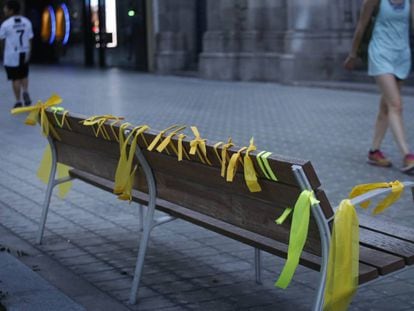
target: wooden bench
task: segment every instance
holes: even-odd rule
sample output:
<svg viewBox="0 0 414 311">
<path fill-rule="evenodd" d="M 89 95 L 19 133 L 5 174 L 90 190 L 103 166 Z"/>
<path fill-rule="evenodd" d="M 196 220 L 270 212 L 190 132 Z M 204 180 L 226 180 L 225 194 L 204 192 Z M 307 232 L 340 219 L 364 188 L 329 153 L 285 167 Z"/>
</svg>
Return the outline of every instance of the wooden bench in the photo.
<svg viewBox="0 0 414 311">
<path fill-rule="evenodd" d="M 257 166 L 256 170 L 262 191 L 254 193 L 248 191 L 241 168 L 236 174 L 235 180 L 230 183 L 220 176 L 221 165 L 211 142 L 207 143 L 207 153 L 212 165 L 203 164 L 196 156 L 179 162 L 173 153 L 147 151 L 144 139 L 139 139 L 136 154 L 136 160 L 140 165 L 136 178 L 132 200 L 147 206 L 130 298 L 130 303 L 135 303 L 150 233 L 154 227 L 177 218 L 182 219 L 252 246 L 255 250 L 255 259 L 256 281 L 260 283 L 260 249 L 285 259 L 287 254 L 290 226 L 290 220 L 279 226 L 273 221 L 281 215 L 287 206 L 293 207 L 300 193 L 305 189 L 312 190 L 320 203 L 313 206 L 307 241 L 299 264 L 321 272 L 320 280 L 315 300 L 314 310 L 322 310 L 330 234 L 330 228 L 334 212 L 324 192 L 320 187 L 320 182 L 310 162 L 273 155 L 268 158 L 269 165 L 277 176 L 277 181 L 269 180 Z M 114 178 L 119 156 L 119 145 L 112 133 L 119 131 L 119 127 L 106 125 L 107 132 L 111 134 L 111 140 L 95 136 L 93 129 L 80 123 L 87 117 L 70 113 L 66 118 L 71 128 L 58 126 L 52 112 L 47 111 L 48 118 L 60 137 L 60 141 L 49 137 L 49 142 L 52 148 L 53 164 L 52 172 L 47 190 L 38 237 L 39 244 L 43 235 L 50 199 L 54 186 L 72 179 L 78 179 L 102 189 L 112 192 L 114 185 Z M 414 263 L 414 230 L 387 223 L 383 225 L 377 221 L 369 220 L 370 225 L 361 225 L 360 238 L 360 252 L 359 283 L 363 284 L 401 269 Z M 71 166 L 70 178 L 59 180 L 55 179 L 56 161 Z M 147 142 L 151 142 L 158 133 L 149 129 L 144 135 Z M 374 194 L 367 194 L 362 198 L 355 198 L 354 202 L 362 201 L 370 197 L 390 190 L 376 190 Z M 154 220 L 154 209 L 164 212 L 169 216 Z M 231 147 L 228 151 L 230 156 L 239 150 Z M 189 150 L 189 140 L 184 140 L 184 148 Z M 258 152 L 251 152 L 253 161 Z M 61 113 L 57 112 L 57 118 L 61 118 Z M 172 142 L 176 144 L 177 140 L 173 138 Z"/>
</svg>

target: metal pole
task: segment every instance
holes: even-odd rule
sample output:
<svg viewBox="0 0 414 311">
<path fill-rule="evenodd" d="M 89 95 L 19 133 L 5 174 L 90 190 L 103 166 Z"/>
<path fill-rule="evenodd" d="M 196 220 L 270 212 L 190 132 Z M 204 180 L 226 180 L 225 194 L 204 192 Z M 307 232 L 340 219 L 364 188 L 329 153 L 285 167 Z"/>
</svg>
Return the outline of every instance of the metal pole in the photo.
<svg viewBox="0 0 414 311">
<path fill-rule="evenodd" d="M 141 239 L 137 258 L 133 281 L 130 294 L 130 298 L 129 300 L 130 304 L 135 304 L 137 299 L 138 290 L 143 268 L 145 256 L 148 244 L 153 221 L 156 202 L 156 188 L 155 179 L 151 169 L 142 152 L 138 147 L 136 153 L 139 163 L 143 169 L 146 180 L 147 181 L 149 198 L 148 207 L 145 219 L 143 235 Z"/>
<path fill-rule="evenodd" d="M 55 185 L 55 178 L 57 163 L 56 150 L 52 138 L 48 137 L 49 147 L 50 145 L 52 156 L 52 164 L 48 183 L 44 201 L 42 211 L 42 213 L 39 226 L 37 238 L 37 244 L 41 244 L 47 217 L 52 192 Z"/>
<path fill-rule="evenodd" d="M 324 295 L 329 254 L 330 236 L 330 229 L 327 221 L 319 204 L 312 206 L 311 210 L 317 224 L 319 230 L 321 241 L 321 253 L 322 251 L 321 261 L 320 280 L 313 308 L 313 310 L 318 310 L 318 311 L 323 309 Z M 296 178 L 300 186 L 304 190 L 313 190 L 301 166 L 293 165 L 292 168 Z"/>
</svg>

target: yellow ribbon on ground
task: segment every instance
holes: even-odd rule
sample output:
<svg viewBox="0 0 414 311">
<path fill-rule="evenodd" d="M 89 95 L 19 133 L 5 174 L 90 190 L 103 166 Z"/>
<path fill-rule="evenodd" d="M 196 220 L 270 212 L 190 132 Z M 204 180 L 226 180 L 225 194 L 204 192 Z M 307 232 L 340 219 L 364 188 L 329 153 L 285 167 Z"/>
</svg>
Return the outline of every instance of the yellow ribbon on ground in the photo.
<svg viewBox="0 0 414 311">
<path fill-rule="evenodd" d="M 111 115 L 100 115 L 96 116 L 92 116 L 86 119 L 81 121 L 82 124 L 86 126 L 91 126 L 96 137 L 98 137 L 101 133 L 102 137 L 106 140 L 111 140 L 111 138 L 106 129 L 104 125 L 108 121 L 120 121 L 124 119 L 123 117 L 118 117 Z M 110 125 L 112 130 L 113 132 L 112 126 L 113 126 L 112 124 Z M 97 129 L 95 129 L 95 126 L 97 126 Z"/>
<path fill-rule="evenodd" d="M 257 176 L 253 163 L 250 157 L 249 153 L 256 150 L 257 149 L 255 145 L 254 144 L 254 140 L 255 139 L 251 138 L 249 147 L 247 149 L 244 158 L 244 175 L 247 187 L 248 187 L 251 192 L 259 192 L 262 190 L 259 183 L 258 184 Z"/>
<path fill-rule="evenodd" d="M 241 162 L 241 152 L 242 152 L 247 149 L 247 147 L 243 147 L 240 149 L 235 153 L 234 153 L 230 159 L 229 164 L 227 168 L 226 179 L 227 182 L 232 182 L 237 171 L 237 164 L 240 160 Z M 240 163 L 243 165 L 243 162 Z"/>
<path fill-rule="evenodd" d="M 37 173 L 37 175 L 40 180 L 46 184 L 48 184 L 52 166 L 52 155 L 49 143 L 46 147 L 41 161 Z M 58 185 L 58 193 L 59 197 L 63 199 L 67 194 L 70 190 L 72 186 L 72 182 L 66 182 Z M 60 163 L 57 163 L 57 175 L 59 179 L 69 176 L 69 167 Z"/>
<path fill-rule="evenodd" d="M 358 185 L 354 187 L 349 195 L 350 200 L 351 199 L 372 190 L 383 188 L 392 188 L 391 193 L 386 196 L 383 200 L 379 202 L 373 211 L 373 214 L 376 215 L 382 212 L 391 205 L 398 200 L 403 192 L 404 188 L 403 184 L 397 180 L 397 181 L 386 183 L 385 182 L 379 183 L 364 184 Z M 360 204 L 362 208 L 368 208 L 371 202 L 367 201 Z"/>
<path fill-rule="evenodd" d="M 192 125 L 191 129 L 195 137 L 190 143 L 190 150 L 189 154 L 191 155 L 195 155 L 197 153 L 202 163 L 206 163 L 210 165 L 212 165 L 207 156 L 206 139 L 201 138 L 198 130 L 197 127 L 193 126 Z M 201 154 L 200 152 L 201 149 Z"/>
<path fill-rule="evenodd" d="M 293 212 L 289 241 L 287 260 L 278 280 L 276 281 L 275 286 L 285 289 L 290 283 L 296 269 L 299 263 L 300 257 L 307 238 L 310 215 L 310 211 L 311 205 L 318 204 L 319 202 L 314 196 L 313 192 L 305 189 L 300 195 L 295 204 Z"/>
<path fill-rule="evenodd" d="M 356 211 L 350 200 L 343 200 L 335 214 L 329 256 L 326 284 L 325 286 L 324 311 L 346 311 L 357 289 L 358 284 L 359 266 L 359 223 Z"/>
<path fill-rule="evenodd" d="M 139 136 L 143 133 L 150 127 L 146 125 L 136 127 L 129 133 L 128 137 L 124 140 L 121 138 L 123 134 L 120 134 L 120 145 L 122 142 L 122 146 L 120 150 L 120 156 L 117 167 L 115 177 L 115 183 L 113 193 L 118 194 L 118 198 L 122 200 L 127 200 L 131 201 L 132 197 L 132 191 L 133 183 L 137 166 L 133 168 L 132 167 L 133 162 L 137 145 L 137 140 Z M 129 146 L 129 154 L 128 151 L 128 144 Z"/>
<path fill-rule="evenodd" d="M 27 107 L 15 108 L 11 110 L 11 114 L 29 113 L 24 124 L 33 126 L 40 122 L 41 129 L 44 136 L 48 137 L 50 132 L 54 138 L 60 140 L 59 136 L 55 130 L 52 125 L 50 125 L 49 121 L 46 114 L 46 109 L 53 106 L 60 104 L 62 102 L 62 98 L 55 94 L 54 94 L 44 103 L 38 100 L 38 103 L 32 106 Z"/>
</svg>

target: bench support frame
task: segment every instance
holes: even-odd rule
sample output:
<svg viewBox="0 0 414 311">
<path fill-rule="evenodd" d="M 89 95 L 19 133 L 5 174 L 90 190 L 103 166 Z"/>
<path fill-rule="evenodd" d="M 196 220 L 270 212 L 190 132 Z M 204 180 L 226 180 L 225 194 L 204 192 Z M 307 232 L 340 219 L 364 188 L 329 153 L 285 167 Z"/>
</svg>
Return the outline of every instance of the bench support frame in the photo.
<svg viewBox="0 0 414 311">
<path fill-rule="evenodd" d="M 323 309 L 324 297 L 324 293 L 326 282 L 327 269 L 328 265 L 329 254 L 330 240 L 331 234 L 329 226 L 329 221 L 332 219 L 327 219 L 323 213 L 322 208 L 317 204 L 311 207 L 312 214 L 316 222 L 318 227 L 321 240 L 321 263 L 320 278 L 316 296 L 314 301 L 313 310 L 318 311 Z M 307 190 L 312 191 L 311 186 L 302 167 L 294 165 L 293 164 L 292 169 L 299 184 L 302 190 Z"/>
</svg>

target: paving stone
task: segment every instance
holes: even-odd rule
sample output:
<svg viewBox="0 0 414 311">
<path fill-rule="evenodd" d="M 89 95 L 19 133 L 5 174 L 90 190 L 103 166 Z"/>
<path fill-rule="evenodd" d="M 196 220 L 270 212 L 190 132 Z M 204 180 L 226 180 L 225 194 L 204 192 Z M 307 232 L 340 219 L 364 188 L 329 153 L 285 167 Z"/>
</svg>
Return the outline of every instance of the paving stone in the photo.
<svg viewBox="0 0 414 311">
<path fill-rule="evenodd" d="M 210 140 L 223 140 L 231 136 L 237 145 L 246 145 L 253 135 L 258 148 L 293 157 L 311 160 L 333 207 L 338 204 L 355 184 L 383 180 L 414 180 L 398 171 L 401 158 L 389 132 L 384 141 L 384 151 L 396 164 L 391 170 L 366 166 L 365 159 L 370 143 L 379 98 L 378 94 L 288 86 L 271 83 L 223 82 L 184 78 L 134 74 L 118 70 L 57 70 L 53 67 L 33 66 L 31 84 L 32 98 L 46 99 L 55 90 L 64 98 L 64 107 L 72 111 L 88 115 L 105 114 L 123 115 L 134 124 L 147 123 L 157 130 L 178 123 L 197 125 L 202 135 Z M 109 295 L 113 295 L 131 310 L 275 310 L 308 310 L 313 302 L 318 273 L 299 266 L 290 287 L 285 291 L 272 287 L 286 260 L 263 253 L 263 285 L 255 285 L 253 265 L 254 252 L 252 248 L 180 220 L 156 228 L 152 233 L 143 273 L 140 303 L 134 307 L 127 304 L 138 244 L 138 205 L 118 201 L 116 196 L 77 181 L 66 199 L 62 200 L 53 195 L 44 238 L 40 250 Z M 46 143 L 38 128 L 23 126 L 24 116 L 11 116 L 7 105 L 0 105 L 1 142 L 0 157 L 0 224 L 35 246 L 35 238 L 46 186 L 36 179 L 36 171 Z M 401 273 L 362 288 L 355 297 L 350 310 L 409 310 L 413 308 L 410 293 L 414 292 L 414 269 L 408 269 Z M 412 198 L 406 194 L 399 202 L 378 217 L 413 227 Z M 4 102 L 13 102 L 10 84 L 0 74 L 0 88 Z M 406 107 L 404 114 L 407 121 L 414 119 L 414 110 L 410 105 L 414 97 L 403 96 Z M 414 146 L 414 122 L 405 122 L 409 145 Z M 82 299 L 86 302 L 93 298 L 85 295 Z M 86 85 L 85 89 L 79 89 L 79 85 Z"/>
</svg>

